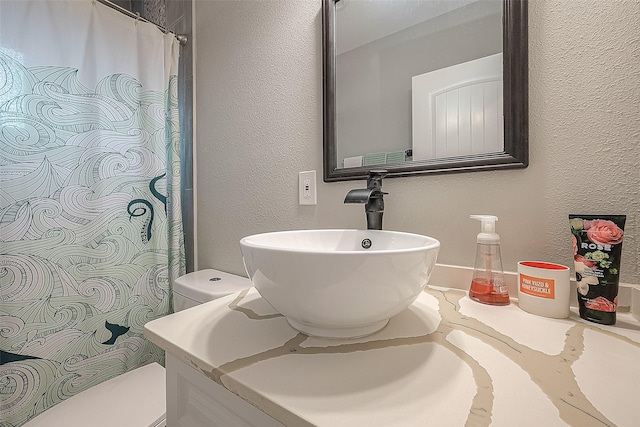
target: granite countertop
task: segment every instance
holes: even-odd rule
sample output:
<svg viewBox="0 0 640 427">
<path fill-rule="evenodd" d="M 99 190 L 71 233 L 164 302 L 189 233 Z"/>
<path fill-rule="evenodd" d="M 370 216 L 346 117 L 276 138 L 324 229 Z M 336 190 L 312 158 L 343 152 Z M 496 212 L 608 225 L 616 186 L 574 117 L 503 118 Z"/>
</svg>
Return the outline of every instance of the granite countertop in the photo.
<svg viewBox="0 0 640 427">
<path fill-rule="evenodd" d="M 386 426 L 462 425 L 485 426 L 638 425 L 638 385 L 640 381 L 640 322 L 629 314 L 619 314 L 616 326 L 604 326 L 582 320 L 574 311 L 569 319 L 552 319 L 536 316 L 520 310 L 516 302 L 500 307 L 483 305 L 470 300 L 464 290 L 428 287 L 410 307 L 395 317 L 378 333 L 359 339 L 325 339 L 310 337 L 296 331 L 252 288 L 245 291 L 149 322 L 145 327 L 145 335 L 157 345 L 287 426 Z"/>
</svg>

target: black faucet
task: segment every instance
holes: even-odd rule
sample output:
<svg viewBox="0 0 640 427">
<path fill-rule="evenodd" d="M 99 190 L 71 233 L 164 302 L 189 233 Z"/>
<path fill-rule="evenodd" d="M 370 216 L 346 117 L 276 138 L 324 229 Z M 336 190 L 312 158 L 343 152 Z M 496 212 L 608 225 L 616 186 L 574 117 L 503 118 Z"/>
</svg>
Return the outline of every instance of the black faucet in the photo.
<svg viewBox="0 0 640 427">
<path fill-rule="evenodd" d="M 386 174 L 387 170 L 370 170 L 366 189 L 354 189 L 349 191 L 344 199 L 344 203 L 365 203 L 365 210 L 367 221 L 367 229 L 382 230 L 382 219 L 384 211 L 384 201 L 383 196 L 388 193 L 382 192 L 382 179 Z"/>
</svg>

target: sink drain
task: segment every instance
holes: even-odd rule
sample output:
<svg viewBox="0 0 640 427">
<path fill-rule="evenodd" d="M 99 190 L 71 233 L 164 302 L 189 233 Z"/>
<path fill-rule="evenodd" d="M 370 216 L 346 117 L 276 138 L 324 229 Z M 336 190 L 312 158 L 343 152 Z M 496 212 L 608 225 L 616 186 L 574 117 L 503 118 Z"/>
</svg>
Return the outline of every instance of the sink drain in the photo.
<svg viewBox="0 0 640 427">
<path fill-rule="evenodd" d="M 362 248 L 367 249 L 369 249 L 372 245 L 372 243 L 370 239 L 366 238 L 362 240 L 361 244 Z"/>
</svg>

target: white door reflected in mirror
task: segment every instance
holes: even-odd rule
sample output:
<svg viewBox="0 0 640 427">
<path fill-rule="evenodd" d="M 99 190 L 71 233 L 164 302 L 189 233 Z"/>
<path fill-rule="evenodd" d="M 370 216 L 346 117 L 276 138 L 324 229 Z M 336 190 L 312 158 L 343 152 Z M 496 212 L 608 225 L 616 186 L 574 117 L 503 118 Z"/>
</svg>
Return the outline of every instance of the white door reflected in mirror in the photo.
<svg viewBox="0 0 640 427">
<path fill-rule="evenodd" d="M 414 76 L 412 80 L 412 147 L 414 160 L 425 160 L 468 155 L 500 152 L 504 151 L 503 88 L 502 70 L 503 66 L 503 54 L 499 53 L 453 66 Z"/>
</svg>

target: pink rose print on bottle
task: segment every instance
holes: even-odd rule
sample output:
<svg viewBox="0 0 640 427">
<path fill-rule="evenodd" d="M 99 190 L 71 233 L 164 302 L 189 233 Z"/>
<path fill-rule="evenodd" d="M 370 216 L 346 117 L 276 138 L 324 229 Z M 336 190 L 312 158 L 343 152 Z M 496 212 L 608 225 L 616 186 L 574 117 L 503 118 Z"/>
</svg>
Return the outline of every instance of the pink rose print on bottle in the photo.
<svg viewBox="0 0 640 427">
<path fill-rule="evenodd" d="M 587 231 L 587 238 L 592 242 L 601 245 L 613 245 L 621 243 L 623 239 L 623 230 L 610 220 L 605 220 L 597 219 L 590 221 L 584 221 L 584 227 Z"/>
</svg>

